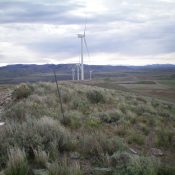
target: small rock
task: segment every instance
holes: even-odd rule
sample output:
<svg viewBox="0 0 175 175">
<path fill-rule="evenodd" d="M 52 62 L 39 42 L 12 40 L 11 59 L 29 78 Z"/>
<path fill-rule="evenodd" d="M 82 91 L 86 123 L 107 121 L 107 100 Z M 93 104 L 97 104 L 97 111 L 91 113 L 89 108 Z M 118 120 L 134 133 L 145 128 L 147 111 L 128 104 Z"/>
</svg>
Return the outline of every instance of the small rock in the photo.
<svg viewBox="0 0 175 175">
<path fill-rule="evenodd" d="M 5 123 L 4 122 L 0 122 L 0 126 L 3 126 Z"/>
<path fill-rule="evenodd" d="M 134 149 L 130 148 L 128 149 L 132 152 L 130 153 L 137 154 L 138 154 Z"/>
<path fill-rule="evenodd" d="M 97 167 L 93 169 L 93 174 L 96 175 L 110 175 L 112 173 L 112 169 L 110 168 L 103 168 Z"/>
<path fill-rule="evenodd" d="M 6 174 L 2 171 L 1 170 L 0 175 L 4 175 Z"/>
<path fill-rule="evenodd" d="M 48 175 L 48 174 L 47 170 L 43 169 L 34 169 L 33 172 L 34 175 Z"/>
<path fill-rule="evenodd" d="M 163 156 L 163 152 L 159 149 L 155 148 L 151 148 L 151 153 L 155 156 Z"/>
<path fill-rule="evenodd" d="M 80 154 L 77 152 L 74 152 L 70 153 L 70 158 L 73 159 L 79 159 L 80 158 Z"/>
</svg>

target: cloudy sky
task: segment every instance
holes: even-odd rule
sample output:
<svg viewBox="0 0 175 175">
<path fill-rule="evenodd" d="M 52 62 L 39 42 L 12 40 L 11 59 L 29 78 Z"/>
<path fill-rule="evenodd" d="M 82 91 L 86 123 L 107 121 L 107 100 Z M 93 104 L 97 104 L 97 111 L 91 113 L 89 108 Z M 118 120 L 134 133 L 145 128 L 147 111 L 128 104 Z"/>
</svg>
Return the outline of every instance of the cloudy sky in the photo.
<svg viewBox="0 0 175 175">
<path fill-rule="evenodd" d="M 87 21 L 87 29 L 86 36 L 90 53 L 90 58 L 85 52 L 85 62 L 88 64 L 102 64 L 125 65 L 161 64 L 168 63 L 175 64 L 175 0 L 0 0 L 0 66 L 8 64 L 25 63 L 43 64 L 48 63 L 74 63 L 79 62 L 80 56 L 80 39 L 77 38 L 77 33 L 83 33 L 85 21 Z"/>
</svg>

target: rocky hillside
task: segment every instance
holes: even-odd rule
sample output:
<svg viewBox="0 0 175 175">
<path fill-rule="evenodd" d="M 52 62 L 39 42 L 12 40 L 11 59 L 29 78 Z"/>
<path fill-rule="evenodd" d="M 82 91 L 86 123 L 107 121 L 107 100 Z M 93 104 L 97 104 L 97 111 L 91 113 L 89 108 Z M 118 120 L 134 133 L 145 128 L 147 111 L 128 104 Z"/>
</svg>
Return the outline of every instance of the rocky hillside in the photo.
<svg viewBox="0 0 175 175">
<path fill-rule="evenodd" d="M 139 96 L 133 93 L 124 92 L 119 90 L 109 90 L 102 88 L 78 84 L 68 83 L 63 82 L 59 84 L 63 106 L 64 114 L 61 113 L 60 106 L 60 101 L 58 97 L 55 84 L 50 83 L 22 84 L 13 89 L 11 101 L 6 104 L 2 115 L 2 119 L 6 124 L 0 127 L 0 174 L 11 175 L 28 175 L 33 174 L 37 175 L 41 174 L 46 175 L 75 175 L 90 174 L 99 175 L 103 174 L 110 175 L 166 175 L 175 173 L 175 166 L 174 162 L 175 156 L 174 152 L 175 144 L 175 139 L 174 135 L 175 131 L 175 106 L 158 100 L 147 97 Z"/>
</svg>

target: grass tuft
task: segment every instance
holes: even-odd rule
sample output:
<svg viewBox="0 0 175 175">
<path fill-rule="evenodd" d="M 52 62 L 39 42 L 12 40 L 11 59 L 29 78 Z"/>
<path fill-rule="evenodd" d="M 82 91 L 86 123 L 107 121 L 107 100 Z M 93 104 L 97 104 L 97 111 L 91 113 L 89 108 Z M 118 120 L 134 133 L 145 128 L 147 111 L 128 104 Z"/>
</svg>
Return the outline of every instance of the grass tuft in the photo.
<svg viewBox="0 0 175 175">
<path fill-rule="evenodd" d="M 78 164 L 77 162 L 72 165 L 70 165 L 66 159 L 60 162 L 54 162 L 49 165 L 48 168 L 49 175 L 81 175 L 83 174 L 80 168 L 79 162 Z"/>
<path fill-rule="evenodd" d="M 5 173 L 5 175 L 27 175 L 28 171 L 28 165 L 26 155 L 24 151 L 25 150 L 22 150 L 18 148 L 12 148 L 14 149 L 10 149 L 8 155 L 8 159 L 9 159 L 7 163 L 7 167 Z"/>
</svg>

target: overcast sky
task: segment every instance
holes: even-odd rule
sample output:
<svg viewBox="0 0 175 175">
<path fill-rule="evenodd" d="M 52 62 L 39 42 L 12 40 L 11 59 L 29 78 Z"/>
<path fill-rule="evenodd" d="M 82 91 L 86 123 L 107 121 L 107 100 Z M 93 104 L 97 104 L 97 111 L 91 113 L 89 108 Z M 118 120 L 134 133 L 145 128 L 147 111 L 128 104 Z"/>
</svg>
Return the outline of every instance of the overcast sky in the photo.
<svg viewBox="0 0 175 175">
<path fill-rule="evenodd" d="M 157 64 L 171 63 L 175 65 L 175 0 L 0 0 L 0 66 L 8 64 L 25 63 L 43 64 L 48 63 L 74 63 L 79 62 L 80 48 L 80 39 L 77 38 L 77 33 L 83 33 L 85 21 L 87 21 L 87 29 L 86 36 L 90 53 L 90 58 L 85 54 L 85 63 L 92 64 L 134 65 Z"/>
</svg>

